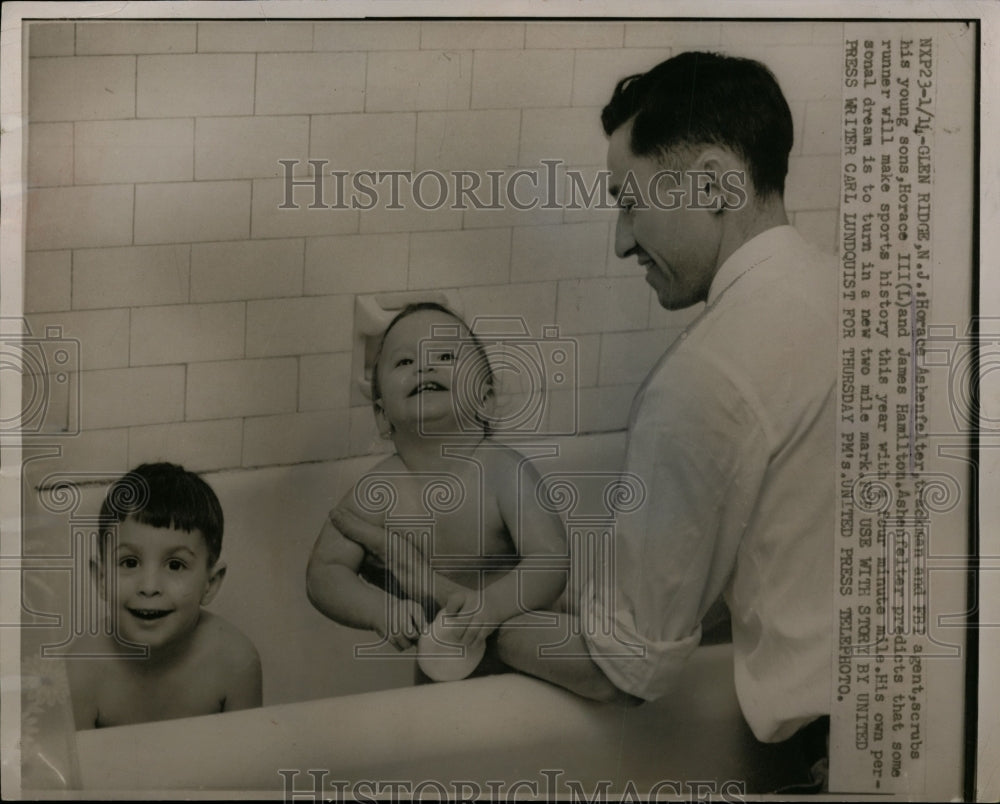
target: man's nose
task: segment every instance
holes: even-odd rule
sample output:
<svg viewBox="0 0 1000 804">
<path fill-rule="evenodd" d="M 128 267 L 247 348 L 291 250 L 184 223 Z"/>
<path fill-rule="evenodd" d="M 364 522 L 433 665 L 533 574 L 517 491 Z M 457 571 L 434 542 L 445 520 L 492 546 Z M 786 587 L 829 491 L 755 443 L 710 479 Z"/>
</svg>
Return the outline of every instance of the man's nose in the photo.
<svg viewBox="0 0 1000 804">
<path fill-rule="evenodd" d="M 625 258 L 629 256 L 634 252 L 637 245 L 633 235 L 631 220 L 625 211 L 623 210 L 619 212 L 616 226 L 615 241 L 615 253 L 618 258 Z"/>
</svg>

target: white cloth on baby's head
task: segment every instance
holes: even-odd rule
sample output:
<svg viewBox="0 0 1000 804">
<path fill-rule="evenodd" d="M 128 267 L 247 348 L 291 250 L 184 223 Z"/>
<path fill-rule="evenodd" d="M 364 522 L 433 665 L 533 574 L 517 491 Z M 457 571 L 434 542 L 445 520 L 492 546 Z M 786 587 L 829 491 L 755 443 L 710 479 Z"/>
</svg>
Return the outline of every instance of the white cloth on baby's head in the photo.
<svg viewBox="0 0 1000 804">
<path fill-rule="evenodd" d="M 614 589 L 590 581 L 580 601 L 584 621 L 614 623 L 613 629 L 583 629 L 591 656 L 616 687 L 650 701 L 670 690 L 684 661 L 699 643 L 701 618 L 721 592 L 732 613 L 736 688 L 742 711 L 758 739 L 779 742 L 819 715 L 829 714 L 832 666 L 833 545 L 835 522 L 835 382 L 837 375 L 837 262 L 808 245 L 791 226 L 767 229 L 734 252 L 715 275 L 704 312 L 663 356 L 636 396 L 631 415 L 625 470 L 643 479 L 647 494 L 645 506 L 616 518 Z M 641 646 L 641 656 L 622 648 L 624 642 Z"/>
</svg>

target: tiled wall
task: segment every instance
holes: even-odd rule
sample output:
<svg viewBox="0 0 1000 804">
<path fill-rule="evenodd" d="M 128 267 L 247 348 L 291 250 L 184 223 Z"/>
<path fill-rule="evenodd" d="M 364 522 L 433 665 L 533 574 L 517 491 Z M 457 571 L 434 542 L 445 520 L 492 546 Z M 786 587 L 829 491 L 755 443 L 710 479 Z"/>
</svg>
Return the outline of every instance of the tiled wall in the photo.
<svg viewBox="0 0 1000 804">
<path fill-rule="evenodd" d="M 326 159 L 329 169 L 513 170 L 553 158 L 589 172 L 603 166 L 606 145 L 597 117 L 616 80 L 684 49 L 705 48 L 760 58 L 774 70 L 790 102 L 797 132 L 785 201 L 803 234 L 833 251 L 839 181 L 839 72 L 842 26 L 828 23 L 472 22 L 56 22 L 32 24 L 29 41 L 29 189 L 25 308 L 34 333 L 53 323 L 81 342 L 80 419 L 54 403 L 48 427 L 80 429 L 80 436 L 62 439 L 68 466 L 116 472 L 145 459 L 169 458 L 201 471 L 333 459 L 381 450 L 369 406 L 351 406 L 350 381 L 355 294 L 405 290 L 448 290 L 467 316 L 522 315 L 534 331 L 554 323 L 579 342 L 580 426 L 585 432 L 623 428 L 633 393 L 650 365 L 693 314 L 661 311 L 634 263 L 613 256 L 613 212 L 597 210 L 395 210 L 308 209 L 311 188 L 298 189 L 299 210 L 280 209 L 285 190 L 279 159 L 299 159 L 298 178 L 308 177 L 307 159 Z"/>
</svg>

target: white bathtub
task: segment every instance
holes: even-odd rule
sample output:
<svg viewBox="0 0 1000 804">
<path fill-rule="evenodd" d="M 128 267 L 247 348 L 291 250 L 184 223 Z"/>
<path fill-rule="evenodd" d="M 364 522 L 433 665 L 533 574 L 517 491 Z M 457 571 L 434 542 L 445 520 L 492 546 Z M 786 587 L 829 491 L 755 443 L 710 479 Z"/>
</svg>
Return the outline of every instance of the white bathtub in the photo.
<svg viewBox="0 0 1000 804">
<path fill-rule="evenodd" d="M 641 795 L 662 781 L 661 792 L 691 795 L 682 783 L 708 780 L 733 792 L 770 789 L 780 756 L 754 741 L 740 714 L 733 685 L 730 645 L 700 647 L 685 672 L 676 696 L 630 710 L 586 701 L 540 681 L 514 674 L 413 687 L 413 657 L 389 651 L 384 658 L 355 660 L 352 648 L 375 637 L 331 622 L 313 609 L 305 596 L 304 571 L 310 548 L 330 506 L 377 458 L 368 458 L 283 468 L 207 474 L 227 515 L 223 556 L 230 566 L 223 590 L 210 608 L 238 625 L 258 645 L 264 672 L 264 707 L 255 710 L 76 733 L 78 784 L 89 797 L 169 790 L 170 797 L 209 792 L 253 791 L 260 796 L 282 794 L 294 770 L 296 790 L 312 791 L 315 778 L 306 772 L 320 771 L 327 785 L 341 783 L 360 795 L 387 794 L 386 782 L 428 783 L 426 795 L 463 792 L 453 784 L 466 781 L 495 798 L 521 779 L 521 793 L 567 793 L 575 783 L 590 796 L 605 779 L 610 793 L 624 791 L 630 780 Z M 618 471 L 624 444 L 621 433 L 558 441 L 559 455 L 536 463 L 543 473 L 585 470 Z M 90 489 L 88 505 L 98 505 L 102 489 Z"/>
</svg>

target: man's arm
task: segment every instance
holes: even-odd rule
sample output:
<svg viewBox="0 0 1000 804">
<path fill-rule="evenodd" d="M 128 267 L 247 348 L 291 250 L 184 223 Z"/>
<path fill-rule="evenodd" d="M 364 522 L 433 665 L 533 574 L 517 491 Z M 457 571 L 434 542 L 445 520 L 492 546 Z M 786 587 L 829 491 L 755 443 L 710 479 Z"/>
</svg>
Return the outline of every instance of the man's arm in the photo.
<svg viewBox="0 0 1000 804">
<path fill-rule="evenodd" d="M 641 699 L 619 690 L 605 675 L 590 657 L 587 647 L 581 636 L 577 618 L 559 613 L 557 624 L 551 628 L 527 627 L 525 616 L 516 617 L 506 622 L 499 631 L 497 645 L 500 659 L 517 670 L 557 685 L 588 699 L 628 706 L 633 706 L 642 703 Z M 542 647 L 547 647 L 546 656 L 542 656 Z"/>
</svg>

